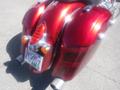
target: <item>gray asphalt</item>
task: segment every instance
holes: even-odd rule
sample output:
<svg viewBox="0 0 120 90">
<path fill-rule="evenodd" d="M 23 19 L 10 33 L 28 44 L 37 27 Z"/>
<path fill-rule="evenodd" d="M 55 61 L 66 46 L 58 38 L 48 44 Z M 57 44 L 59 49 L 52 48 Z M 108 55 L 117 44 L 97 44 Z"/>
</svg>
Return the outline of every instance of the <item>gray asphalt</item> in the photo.
<svg viewBox="0 0 120 90">
<path fill-rule="evenodd" d="M 52 80 L 49 74 L 49 72 L 44 73 L 44 75 L 39 76 L 35 75 L 32 75 L 29 71 L 26 66 L 21 67 L 15 60 L 14 58 L 19 54 L 19 48 L 15 48 L 20 46 L 20 41 L 19 36 L 20 38 L 20 33 L 22 30 L 22 24 L 21 24 L 23 16 L 28 9 L 34 2 L 34 0 L 0 0 L 0 90 L 44 90 L 51 81 Z M 110 27 L 106 33 L 106 37 L 105 38 L 91 60 L 83 70 L 71 81 L 66 83 L 64 86 L 62 90 L 120 90 L 120 16 L 117 20 L 116 24 Z"/>
</svg>

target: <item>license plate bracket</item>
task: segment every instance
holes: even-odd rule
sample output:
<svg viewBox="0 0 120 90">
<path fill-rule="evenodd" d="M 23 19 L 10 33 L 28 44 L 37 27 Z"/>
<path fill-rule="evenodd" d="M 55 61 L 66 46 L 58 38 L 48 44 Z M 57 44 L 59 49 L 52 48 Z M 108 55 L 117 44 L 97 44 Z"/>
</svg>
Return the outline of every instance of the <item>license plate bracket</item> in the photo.
<svg viewBox="0 0 120 90">
<path fill-rule="evenodd" d="M 24 56 L 25 62 L 26 62 L 39 71 L 41 71 L 43 60 L 43 56 L 42 56 L 36 52 L 33 51 L 28 48 L 30 47 L 26 48 L 25 53 L 25 58 Z"/>
</svg>

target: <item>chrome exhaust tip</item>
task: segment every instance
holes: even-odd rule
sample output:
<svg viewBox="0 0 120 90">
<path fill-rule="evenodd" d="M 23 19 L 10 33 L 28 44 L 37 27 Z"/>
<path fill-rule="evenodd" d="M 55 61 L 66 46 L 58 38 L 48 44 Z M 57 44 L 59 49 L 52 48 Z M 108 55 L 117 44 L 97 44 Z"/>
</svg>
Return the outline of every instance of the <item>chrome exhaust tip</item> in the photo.
<svg viewBox="0 0 120 90">
<path fill-rule="evenodd" d="M 51 84 L 50 85 L 53 90 L 60 90 L 62 87 L 65 81 L 64 80 L 59 78 L 55 78 Z"/>
</svg>

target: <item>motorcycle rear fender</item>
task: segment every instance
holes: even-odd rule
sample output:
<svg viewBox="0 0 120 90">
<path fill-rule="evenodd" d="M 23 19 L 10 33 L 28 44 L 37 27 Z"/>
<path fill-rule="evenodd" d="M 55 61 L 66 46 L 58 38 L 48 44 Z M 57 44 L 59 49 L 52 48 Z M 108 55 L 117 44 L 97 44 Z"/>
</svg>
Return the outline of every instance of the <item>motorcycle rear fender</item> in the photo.
<svg viewBox="0 0 120 90">
<path fill-rule="evenodd" d="M 27 21 L 27 19 L 26 20 L 24 18 L 25 22 L 23 22 L 26 28 L 27 27 L 27 29 L 25 29 L 25 34 L 27 34 L 29 35 L 32 34 L 30 38 L 30 44 L 32 44 L 32 45 L 38 43 L 39 40 L 41 40 L 42 37 L 43 37 L 43 34 L 46 34 L 46 43 L 48 43 L 51 47 L 50 51 L 47 53 L 47 55 L 44 55 L 44 60 L 42 65 L 42 68 L 40 72 L 42 72 L 48 70 L 49 67 L 49 68 L 53 60 L 51 58 L 53 53 L 52 50 L 53 47 L 56 47 L 54 46 L 56 42 L 56 39 L 58 38 L 59 32 L 61 31 L 61 29 L 64 23 L 64 17 L 66 16 L 66 14 L 70 13 L 76 9 L 79 8 L 81 9 L 85 6 L 83 3 L 78 3 L 76 2 L 76 3 L 63 3 L 63 2 L 61 2 L 59 3 L 59 2 L 51 2 L 51 4 L 50 3 L 46 10 L 45 10 L 44 14 L 42 16 L 40 16 L 38 22 L 36 20 L 37 24 L 34 24 L 35 23 L 29 22 L 30 21 L 29 18 L 31 19 L 31 18 L 33 18 L 33 21 L 34 21 L 34 17 L 33 17 L 34 15 L 32 17 L 29 17 L 29 18 L 27 17 L 27 15 L 26 15 L 26 18 L 28 18 L 28 21 L 30 24 L 27 23 L 26 21 Z M 23 53 L 26 52 L 24 51 L 25 49 L 24 48 L 20 51 L 23 52 Z M 43 27 L 45 27 L 43 31 L 43 28 L 41 28 L 41 24 Z M 32 16 L 28 13 L 28 15 Z M 34 26 L 35 26 L 35 29 L 34 29 Z M 26 47 L 26 46 L 23 46 Z M 55 6 L 55 5 L 57 5 Z M 32 31 L 32 30 L 34 30 Z M 31 32 L 32 31 L 32 33 Z M 33 32 L 34 31 L 34 33 Z M 38 35 L 38 34 L 40 34 Z M 35 8 L 35 7 L 34 7 Z M 56 8 L 55 8 L 56 7 Z M 34 10 L 35 11 L 35 10 Z M 32 13 L 33 14 L 33 13 Z M 65 15 L 64 15 L 65 14 Z M 26 22 L 26 23 L 25 22 Z M 32 27 L 33 26 L 33 27 Z M 40 28 L 41 28 L 41 29 Z M 28 42 L 29 42 L 29 41 Z M 54 50 L 53 51 L 54 51 Z"/>
<path fill-rule="evenodd" d="M 80 9 L 84 8 L 84 4 L 82 3 L 68 3 L 58 2 L 54 2 L 49 5 L 44 14 L 41 18 L 42 19 L 38 22 L 36 29 L 37 29 L 37 27 L 39 27 L 42 23 L 46 28 L 45 27 L 46 32 L 45 30 L 46 36 L 46 41 L 50 46 L 51 44 L 51 48 L 49 52 L 45 55 L 44 54 L 44 58 L 41 71 L 39 72 L 42 72 L 48 70 L 48 69 L 54 61 L 52 58 L 54 52 L 54 48 L 58 47 L 54 45 L 56 44 L 54 43 L 56 43 L 60 33 L 64 24 L 64 19 L 67 14 L 71 13 L 78 8 Z M 34 36 L 34 35 L 36 32 L 38 30 L 35 30 L 35 31 L 32 36 L 33 38 Z M 36 43 L 38 42 L 34 42 L 36 41 L 31 39 L 31 42 L 32 40 L 35 44 Z M 40 29 L 38 28 L 39 32 L 40 32 Z M 39 38 L 38 38 L 39 40 L 41 39 Z M 38 32 L 37 35 L 38 37 Z"/>
<path fill-rule="evenodd" d="M 61 78 L 66 81 L 72 79 L 78 70 L 81 70 L 86 64 L 89 60 L 91 58 L 87 58 L 89 54 L 90 55 L 93 55 L 87 53 L 91 53 L 93 49 L 90 49 L 96 46 L 94 45 L 97 45 L 96 42 L 98 39 L 98 35 L 105 32 L 108 26 L 109 19 L 111 18 L 111 13 L 107 10 L 105 8 L 99 7 L 94 7 L 89 11 L 78 11 L 72 16 L 72 20 L 68 25 L 67 23 L 62 37 L 62 42 L 60 46 L 60 51 L 56 58 L 57 60 L 55 61 L 57 61 L 54 67 L 52 74 L 54 77 L 58 77 Z M 86 58 L 88 59 L 85 59 Z"/>
<path fill-rule="evenodd" d="M 32 6 L 33 7 L 29 9 L 25 15 L 22 22 L 23 26 L 23 33 L 26 34 L 30 35 L 32 30 L 34 30 L 36 27 L 38 21 L 42 15 L 46 7 L 47 7 L 51 0 L 49 1 L 46 0 L 46 2 L 38 3 Z"/>
</svg>

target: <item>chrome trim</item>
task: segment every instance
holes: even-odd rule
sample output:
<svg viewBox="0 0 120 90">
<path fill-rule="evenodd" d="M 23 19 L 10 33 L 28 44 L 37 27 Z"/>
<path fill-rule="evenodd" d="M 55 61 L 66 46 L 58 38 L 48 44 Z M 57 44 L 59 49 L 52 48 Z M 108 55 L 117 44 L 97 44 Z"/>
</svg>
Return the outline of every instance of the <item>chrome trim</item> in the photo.
<svg viewBox="0 0 120 90">
<path fill-rule="evenodd" d="M 50 85 L 53 89 L 54 90 L 60 90 L 65 82 L 64 80 L 59 78 L 55 78 L 51 84 Z"/>
</svg>

